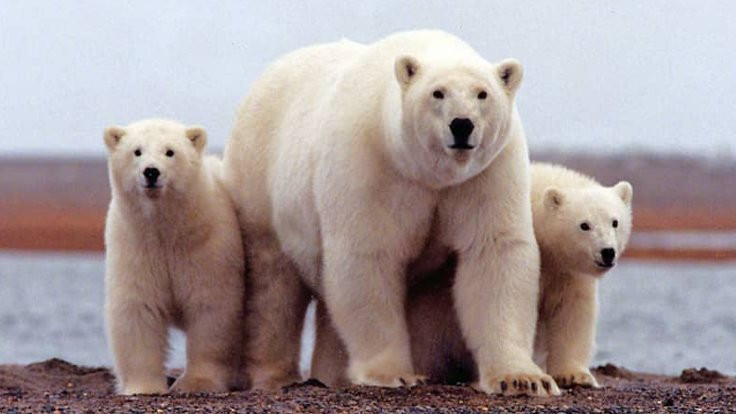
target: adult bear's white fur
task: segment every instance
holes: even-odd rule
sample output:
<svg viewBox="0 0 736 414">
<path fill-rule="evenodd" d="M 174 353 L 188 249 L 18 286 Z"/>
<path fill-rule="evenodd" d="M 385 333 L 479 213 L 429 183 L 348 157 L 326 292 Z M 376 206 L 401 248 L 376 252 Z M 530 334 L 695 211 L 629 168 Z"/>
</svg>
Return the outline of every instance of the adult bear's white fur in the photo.
<svg viewBox="0 0 736 414">
<path fill-rule="evenodd" d="M 168 390 L 164 369 L 165 358 L 168 350 L 167 332 L 171 324 L 186 331 L 187 369 L 172 387 L 179 391 L 226 391 L 240 380 L 244 278 L 243 249 L 234 207 L 219 178 L 221 163 L 215 158 L 202 159 L 202 152 L 206 142 L 206 132 L 200 127 L 187 127 L 171 120 L 145 120 L 124 127 L 112 126 L 105 131 L 104 137 L 109 153 L 109 167 L 112 198 L 108 212 L 105 235 L 106 251 L 106 321 L 119 389 L 124 394 L 163 393 Z M 146 168 L 156 168 L 161 174 L 152 186 L 143 175 Z"/>
<path fill-rule="evenodd" d="M 481 390 L 509 393 L 512 381 L 534 384 L 525 391 L 534 394 L 558 393 L 555 383 L 531 360 L 538 288 L 539 258 L 531 221 L 527 146 L 513 99 L 522 77 L 522 66 L 512 59 L 491 65 L 460 39 L 439 31 L 400 32 L 368 46 L 346 41 L 300 49 L 274 62 L 256 83 L 240 109 L 224 158 L 226 180 L 238 207 L 248 249 L 252 297 L 248 299 L 249 371 L 254 388 L 272 388 L 297 379 L 298 339 L 305 307 L 312 292 L 323 302 L 349 355 L 347 374 L 353 383 L 392 386 L 416 382 L 404 309 L 407 266 L 422 256 L 434 259 L 427 251 L 458 253 L 458 271 L 453 293 L 462 333 L 478 365 Z M 467 118 L 475 125 L 467 141 L 458 143 L 449 127 L 455 118 Z"/>
</svg>

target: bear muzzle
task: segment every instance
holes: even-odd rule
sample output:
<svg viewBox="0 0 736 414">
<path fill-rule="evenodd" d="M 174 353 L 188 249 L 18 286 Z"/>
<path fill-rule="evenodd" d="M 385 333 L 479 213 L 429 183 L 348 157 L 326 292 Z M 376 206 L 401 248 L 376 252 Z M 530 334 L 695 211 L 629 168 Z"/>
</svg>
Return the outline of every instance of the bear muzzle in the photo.
<svg viewBox="0 0 736 414">
<path fill-rule="evenodd" d="M 161 175 L 160 170 L 154 167 L 148 167 L 142 172 L 146 182 L 146 188 L 157 188 L 159 187 L 158 183 L 158 179 Z"/>
<path fill-rule="evenodd" d="M 601 262 L 597 262 L 597 266 L 604 268 L 610 268 L 615 266 L 616 251 L 612 248 L 603 248 L 600 252 Z"/>
<path fill-rule="evenodd" d="M 474 124 L 469 118 L 454 118 L 449 125 L 450 130 L 453 136 L 453 143 L 449 146 L 451 149 L 466 150 L 471 150 L 475 148 L 475 145 L 470 144 L 469 141 L 471 134 L 474 129 Z"/>
</svg>

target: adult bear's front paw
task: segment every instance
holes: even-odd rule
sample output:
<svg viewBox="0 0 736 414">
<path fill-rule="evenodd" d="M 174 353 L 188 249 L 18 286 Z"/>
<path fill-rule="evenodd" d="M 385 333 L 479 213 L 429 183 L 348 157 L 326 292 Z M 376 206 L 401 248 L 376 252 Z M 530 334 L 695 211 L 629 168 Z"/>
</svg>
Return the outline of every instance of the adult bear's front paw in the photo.
<svg viewBox="0 0 736 414">
<path fill-rule="evenodd" d="M 490 376 L 481 379 L 475 386 L 478 389 L 489 394 L 516 395 L 523 395 L 543 397 L 552 396 L 559 396 L 561 393 L 554 379 L 546 374 L 532 371 L 530 372 L 521 372 Z"/>
<path fill-rule="evenodd" d="M 571 388 L 577 386 L 595 388 L 601 388 L 589 369 L 568 369 L 551 372 L 550 373 L 561 388 Z"/>
</svg>

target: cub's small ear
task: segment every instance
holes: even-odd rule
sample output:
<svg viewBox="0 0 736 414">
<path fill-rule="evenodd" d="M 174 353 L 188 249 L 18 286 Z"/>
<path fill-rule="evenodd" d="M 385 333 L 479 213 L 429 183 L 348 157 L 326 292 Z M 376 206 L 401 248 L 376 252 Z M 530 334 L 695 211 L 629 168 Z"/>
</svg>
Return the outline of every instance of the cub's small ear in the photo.
<svg viewBox="0 0 736 414">
<path fill-rule="evenodd" d="M 560 208 L 564 202 L 565 197 L 563 193 L 558 188 L 554 187 L 550 187 L 545 190 L 543 197 L 543 202 L 546 209 L 555 210 Z"/>
<path fill-rule="evenodd" d="M 517 90 L 523 78 L 523 68 L 520 62 L 515 59 L 503 59 L 497 66 L 497 73 L 508 95 L 513 96 Z"/>
<path fill-rule="evenodd" d="M 401 56 L 396 59 L 394 67 L 396 79 L 404 91 L 415 79 L 420 70 L 420 66 L 417 60 L 411 56 Z"/>
<path fill-rule="evenodd" d="M 200 153 L 202 152 L 206 144 L 207 140 L 207 134 L 205 130 L 202 126 L 191 126 L 186 129 L 186 136 L 194 146 L 196 150 Z"/>
<path fill-rule="evenodd" d="M 104 132 L 104 141 L 108 149 L 108 151 L 112 152 L 120 142 L 122 138 L 126 133 L 124 128 L 120 126 L 114 125 L 106 128 Z"/>
<path fill-rule="evenodd" d="M 629 182 L 625 181 L 621 181 L 612 187 L 615 192 L 627 206 L 630 206 L 632 201 L 633 195 L 633 187 Z"/>
</svg>

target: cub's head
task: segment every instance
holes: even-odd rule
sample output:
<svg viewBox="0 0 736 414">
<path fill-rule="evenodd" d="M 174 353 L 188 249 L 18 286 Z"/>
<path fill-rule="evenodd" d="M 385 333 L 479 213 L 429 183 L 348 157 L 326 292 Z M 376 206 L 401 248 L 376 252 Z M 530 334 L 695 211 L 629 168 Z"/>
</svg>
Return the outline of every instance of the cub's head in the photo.
<svg viewBox="0 0 736 414">
<path fill-rule="evenodd" d="M 163 120 L 143 120 L 124 127 L 118 126 L 109 126 L 104 133 L 104 141 L 108 150 L 109 168 L 114 190 L 133 196 L 140 195 L 150 199 L 157 199 L 170 193 L 185 193 L 195 179 L 200 169 L 202 154 L 207 138 L 205 130 L 198 126 L 188 127 L 173 121 Z"/>
<path fill-rule="evenodd" d="M 594 187 L 575 189 L 559 189 L 551 186 L 545 190 L 543 197 L 544 218 L 542 223 L 534 222 L 538 232 L 545 232 L 538 236 L 543 253 L 544 258 L 552 260 L 573 272 L 600 276 L 615 265 L 626 247 L 631 230 L 631 204 L 633 193 L 632 187 L 628 182 L 622 181 L 612 187 Z"/>
<path fill-rule="evenodd" d="M 482 171 L 507 143 L 508 131 L 514 109 L 514 97 L 522 79 L 522 65 L 511 58 L 494 65 L 479 59 L 463 61 L 421 61 L 411 56 L 403 56 L 396 59 L 394 66 L 395 77 L 401 89 L 401 137 L 413 153 L 423 153 L 425 168 L 432 170 L 438 181 L 444 181 L 446 185 L 459 183 Z"/>
</svg>

